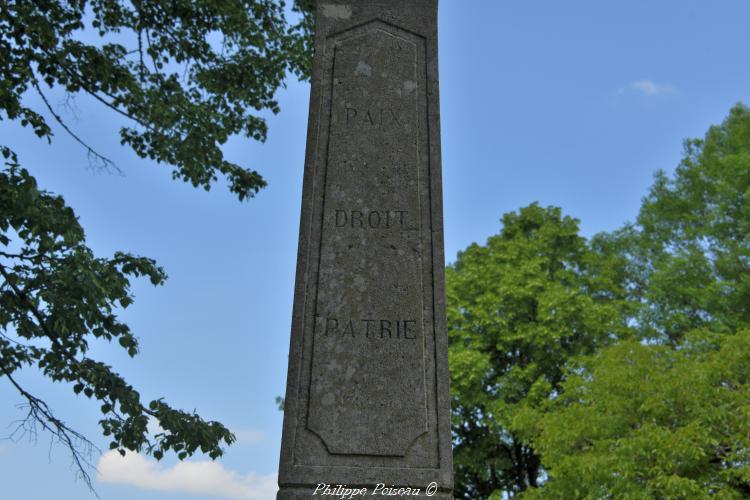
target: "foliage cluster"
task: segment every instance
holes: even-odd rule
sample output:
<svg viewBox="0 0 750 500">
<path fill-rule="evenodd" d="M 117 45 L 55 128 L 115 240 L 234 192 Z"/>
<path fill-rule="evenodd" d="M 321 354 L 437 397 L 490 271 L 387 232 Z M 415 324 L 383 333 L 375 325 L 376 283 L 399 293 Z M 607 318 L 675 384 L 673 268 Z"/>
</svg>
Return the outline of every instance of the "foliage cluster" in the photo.
<svg viewBox="0 0 750 500">
<path fill-rule="evenodd" d="M 105 169 L 119 168 L 76 133 L 51 103 L 51 95 L 86 95 L 126 121 L 119 132 L 121 143 L 144 159 L 173 167 L 172 176 L 208 190 L 221 175 L 240 200 L 248 199 L 266 185 L 262 176 L 255 170 L 225 160 L 221 147 L 233 134 L 264 141 L 267 129 L 262 113 L 280 111 L 275 95 L 289 73 L 306 79 L 310 67 L 312 15 L 310 1 L 299 1 L 291 8 L 301 16 L 295 25 L 287 20 L 284 1 L 264 0 L 142 2 L 138 0 L 12 0 L 0 2 L 0 119 L 14 121 L 49 142 L 55 129 L 68 134 L 85 148 L 93 164 Z M 171 407 L 161 398 L 144 403 L 139 393 L 108 365 L 86 356 L 92 341 L 115 341 L 132 357 L 138 353 L 138 338 L 116 315 L 133 302 L 129 281 L 144 276 L 157 286 L 165 282 L 166 274 L 153 260 L 119 251 L 111 257 L 98 257 L 87 247 L 83 228 L 62 197 L 41 189 L 30 172 L 22 166 L 11 144 L 0 144 L 5 166 L 0 175 L 0 376 L 8 381 L 25 401 L 29 412 L 21 427 L 28 429 L 42 427 L 69 448 L 80 475 L 89 486 L 86 446 L 92 443 L 57 417 L 43 399 L 26 391 L 17 374 L 24 366 L 37 368 L 52 381 L 69 383 L 73 392 L 101 402 L 101 428 L 112 449 L 146 452 L 158 459 L 171 450 L 181 459 L 200 451 L 216 459 L 235 438 L 223 425 Z M 152 437 L 147 433 L 148 419 L 155 419 L 163 431 Z"/>
<path fill-rule="evenodd" d="M 711 127 L 704 138 L 685 141 L 684 157 L 672 176 L 659 171 L 635 222 L 611 233 L 599 234 L 588 241 L 579 236 L 576 221 L 562 216 L 560 210 L 533 205 L 504 216 L 502 230 L 483 246 L 472 245 L 448 268 L 449 328 L 457 495 L 463 498 L 498 498 L 517 495 L 533 498 L 745 498 L 750 496 L 750 350 L 750 109 L 738 103 L 721 125 Z"/>
</svg>

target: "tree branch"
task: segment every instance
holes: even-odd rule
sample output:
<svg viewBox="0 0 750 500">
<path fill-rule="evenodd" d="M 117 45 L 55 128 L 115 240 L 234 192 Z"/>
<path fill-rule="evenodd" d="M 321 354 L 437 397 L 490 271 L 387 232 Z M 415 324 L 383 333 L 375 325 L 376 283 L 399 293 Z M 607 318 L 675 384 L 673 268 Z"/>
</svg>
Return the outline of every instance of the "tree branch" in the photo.
<svg viewBox="0 0 750 500">
<path fill-rule="evenodd" d="M 10 259 L 14 259 L 33 260 L 34 258 L 39 256 L 38 254 L 34 256 L 21 254 L 14 254 L 1 251 L 0 250 L 0 255 L 1 257 L 5 257 Z"/>
<path fill-rule="evenodd" d="M 67 65 L 60 61 L 57 55 L 41 47 L 43 52 L 79 84 L 84 91 L 107 107 L 127 118 L 137 123 L 148 130 L 155 130 L 142 120 L 123 110 L 100 96 L 99 91 L 111 99 L 117 99 L 117 97 L 99 88 L 84 76 L 71 69 Z"/>
<path fill-rule="evenodd" d="M 80 362 L 60 344 L 59 339 L 48 330 L 42 314 L 29 298 L 26 293 L 15 284 L 11 282 L 9 274 L 4 266 L 0 263 L 0 274 L 13 291 L 22 301 L 26 303 L 28 308 L 39 324 L 39 326 L 57 349 L 62 356 L 72 363 L 77 364 Z M 157 413 L 142 404 L 139 403 L 139 411 L 145 414 L 158 419 Z M 117 412 L 114 404 L 112 404 L 112 409 L 110 412 L 122 421 L 121 415 Z M 147 444 L 151 447 L 151 443 Z"/>
<path fill-rule="evenodd" d="M 54 110 L 48 100 L 35 80 L 32 80 L 32 84 L 36 91 L 43 101 L 45 105 L 54 118 L 63 129 L 75 140 L 85 148 L 86 148 L 90 157 L 92 156 L 100 160 L 104 169 L 111 167 L 120 172 L 120 170 L 113 161 L 96 151 L 78 136 L 64 123 L 62 119 Z"/>
<path fill-rule="evenodd" d="M 48 405 L 42 400 L 24 390 L 7 370 L 0 364 L 0 370 L 22 396 L 27 400 L 28 412 L 11 436 L 12 437 L 20 431 L 23 435 L 27 433 L 36 435 L 36 424 L 41 425 L 42 429 L 50 432 L 53 437 L 65 445 L 69 450 L 73 461 L 81 478 L 92 493 L 99 497 L 93 486 L 91 477 L 88 470 L 95 470 L 95 466 L 91 463 L 89 459 L 95 450 L 101 453 L 100 449 L 83 435 L 68 426 L 54 415 Z"/>
</svg>

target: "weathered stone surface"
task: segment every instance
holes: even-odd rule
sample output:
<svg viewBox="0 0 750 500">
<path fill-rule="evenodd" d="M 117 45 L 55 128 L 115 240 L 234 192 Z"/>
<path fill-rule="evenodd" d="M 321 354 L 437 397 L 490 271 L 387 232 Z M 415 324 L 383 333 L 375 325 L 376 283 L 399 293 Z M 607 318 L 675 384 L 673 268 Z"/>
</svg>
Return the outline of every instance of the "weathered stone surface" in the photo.
<svg viewBox="0 0 750 500">
<path fill-rule="evenodd" d="M 371 493 L 378 483 L 424 489 L 433 482 L 440 488 L 434 498 L 450 498 L 452 475 L 443 271 L 442 209 L 437 64 L 437 0 L 320 0 L 317 7 L 316 50 L 313 72 L 299 248 L 279 482 L 279 499 L 310 498 L 319 483 L 367 487 Z"/>
</svg>

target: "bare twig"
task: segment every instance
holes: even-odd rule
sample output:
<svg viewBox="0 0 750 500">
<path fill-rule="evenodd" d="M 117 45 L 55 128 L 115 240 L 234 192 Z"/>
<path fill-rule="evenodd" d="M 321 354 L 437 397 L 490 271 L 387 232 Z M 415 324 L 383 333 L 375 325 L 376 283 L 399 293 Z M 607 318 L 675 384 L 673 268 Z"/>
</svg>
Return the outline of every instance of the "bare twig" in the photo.
<svg viewBox="0 0 750 500">
<path fill-rule="evenodd" d="M 119 174 L 121 171 L 112 160 L 99 153 L 86 143 L 67 126 L 59 115 L 55 112 L 44 93 L 42 91 L 37 82 L 32 80 L 32 84 L 40 97 L 49 111 L 58 123 L 69 135 L 86 149 L 90 160 L 93 159 L 101 162 L 101 168 L 105 169 L 114 168 Z"/>
<path fill-rule="evenodd" d="M 68 426 L 53 414 L 47 403 L 31 394 L 21 387 L 13 377 L 10 372 L 0 365 L 0 370 L 27 402 L 24 406 L 28 411 L 26 416 L 18 422 L 16 429 L 11 433 L 10 438 L 16 440 L 20 439 L 26 435 L 30 435 L 32 440 L 36 440 L 38 424 L 44 430 L 50 432 L 53 438 L 66 446 L 71 454 L 71 458 L 77 470 L 79 476 L 93 493 L 98 497 L 97 493 L 93 486 L 89 470 L 95 470 L 95 466 L 91 462 L 90 458 L 95 450 L 101 454 L 100 449 L 83 435 Z"/>
<path fill-rule="evenodd" d="M 65 93 L 65 98 L 58 101 L 58 109 L 62 108 L 66 111 L 71 114 L 75 123 L 79 123 L 79 115 L 80 109 L 78 108 L 74 93 L 67 91 Z"/>
</svg>

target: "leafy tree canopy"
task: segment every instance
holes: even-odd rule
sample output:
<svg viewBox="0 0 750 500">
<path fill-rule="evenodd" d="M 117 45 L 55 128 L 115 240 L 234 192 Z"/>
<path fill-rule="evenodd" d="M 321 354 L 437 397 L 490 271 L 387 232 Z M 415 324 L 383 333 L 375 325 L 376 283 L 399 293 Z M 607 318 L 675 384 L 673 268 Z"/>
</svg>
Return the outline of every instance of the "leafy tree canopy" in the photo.
<svg viewBox="0 0 750 500">
<path fill-rule="evenodd" d="M 105 168 L 116 168 L 108 158 L 78 136 L 50 104 L 49 93 L 86 94 L 128 121 L 119 131 L 121 142 L 142 158 L 172 166 L 174 177 L 207 189 L 222 175 L 240 200 L 251 197 L 266 184 L 258 171 L 225 160 L 220 146 L 235 134 L 264 141 L 267 130 L 261 111 L 280 111 L 274 96 L 289 72 L 304 78 L 309 74 L 312 24 L 310 0 L 297 2 L 293 9 L 303 14 L 298 25 L 287 22 L 284 2 L 269 0 L 143 2 L 120 0 L 13 0 L 0 3 L 0 119 L 16 121 L 49 142 L 54 130 L 63 131 L 83 145 L 92 160 Z M 84 480 L 90 487 L 86 456 L 78 444 L 91 442 L 60 420 L 43 400 L 23 389 L 16 374 L 23 366 L 36 367 L 51 380 L 69 382 L 73 391 L 101 402 L 103 435 L 111 437 L 111 449 L 147 452 L 159 459 L 170 450 L 182 459 L 200 450 L 215 459 L 222 454 L 222 444 L 231 444 L 235 438 L 221 423 L 204 421 L 196 414 L 173 409 L 160 398 L 145 404 L 136 390 L 106 364 L 86 357 L 91 341 L 117 341 L 132 357 L 138 353 L 138 338 L 117 317 L 117 311 L 133 303 L 129 280 L 142 276 L 159 286 L 167 275 L 153 260 L 118 251 L 113 257 L 98 257 L 87 247 L 83 229 L 62 197 L 41 189 L 8 143 L 0 145 L 5 164 L 0 176 L 0 372 L 26 401 L 29 414 L 23 425 L 43 427 L 68 446 Z M 151 440 L 146 429 L 149 417 L 157 420 L 163 431 Z M 26 104 L 29 93 L 39 96 L 40 110 Z"/>
<path fill-rule="evenodd" d="M 519 496 L 533 498 L 746 498 L 750 495 L 749 378 L 750 306 L 750 109 L 738 103 L 721 125 L 711 127 L 704 138 L 685 141 L 685 155 L 672 176 L 659 171 L 635 222 L 611 233 L 597 235 L 588 242 L 577 236 L 576 222 L 534 205 L 504 217 L 502 233 L 489 239 L 486 246 L 471 245 L 447 271 L 450 351 L 457 492 L 465 498 Z"/>
<path fill-rule="evenodd" d="M 571 364 L 560 394 L 535 408 L 529 407 L 514 420 L 514 427 L 541 456 L 549 478 L 542 487 L 527 494 L 532 498 L 744 498 L 750 497 L 750 377 L 750 281 L 750 109 L 738 104 L 720 126 L 711 127 L 704 139 L 686 141 L 685 155 L 672 177 L 659 172 L 635 224 L 609 237 L 627 260 L 629 291 L 641 306 L 631 319 L 641 334 L 641 341 L 629 340 Z"/>
<path fill-rule="evenodd" d="M 681 337 L 694 328 L 709 327 L 714 331 L 731 332 L 750 323 L 750 109 L 738 103 L 721 125 L 710 127 L 704 138 L 685 141 L 684 157 L 671 177 L 661 171 L 657 172 L 653 186 L 644 201 L 636 224 L 621 233 L 631 257 L 635 296 L 644 305 L 639 320 L 643 336 L 654 340 L 678 343 Z"/>
<path fill-rule="evenodd" d="M 626 304 L 621 283 L 622 261 L 597 249 L 600 243 L 590 243 L 578 235 L 578 221 L 563 216 L 558 208 L 543 208 L 534 204 L 503 216 L 501 231 L 483 246 L 474 244 L 465 250 L 447 270 L 448 317 L 456 488 L 456 495 L 463 498 L 486 498 L 501 491 L 515 493 L 537 485 L 542 470 L 538 454 L 512 430 L 511 425 L 518 412 L 528 405 L 534 405 L 560 390 L 564 366 L 571 356 L 588 353 L 629 333 L 620 311 Z"/>
<path fill-rule="evenodd" d="M 552 409 L 532 423 L 537 433 L 532 443 L 547 468 L 550 479 L 540 488 L 528 491 L 522 498 L 600 499 L 605 498 L 748 498 L 750 494 L 750 436 L 747 431 L 750 418 L 750 331 L 744 330 L 734 335 L 718 335 L 696 330 L 685 338 L 680 348 L 627 341 L 606 349 L 600 354 L 584 361 L 581 368 L 565 381 L 561 396 L 553 402 Z"/>
<path fill-rule="evenodd" d="M 62 1 L 28 1 L 4 2 L 0 15 L 0 110 L 5 117 L 32 128 L 39 137 L 50 139 L 53 131 L 41 111 L 24 106 L 23 97 L 28 90 L 41 96 L 47 111 L 66 131 L 72 132 L 49 104 L 45 88 L 59 87 L 72 94 L 84 92 L 131 122 L 120 130 L 121 143 L 129 146 L 140 156 L 173 166 L 173 176 L 207 189 L 220 173 L 227 178 L 231 190 L 244 200 L 266 185 L 259 173 L 224 160 L 220 147 L 234 133 L 263 141 L 267 131 L 265 122 L 257 113 L 262 110 L 280 111 L 274 96 L 289 70 L 304 77 L 308 70 L 307 22 L 289 28 L 284 16 L 284 4 L 273 0 L 140 2 L 94 0 Z M 82 42 L 83 32 L 100 36 L 97 44 Z M 111 164 L 107 158 L 87 146 L 90 153 L 106 165 Z"/>
</svg>

